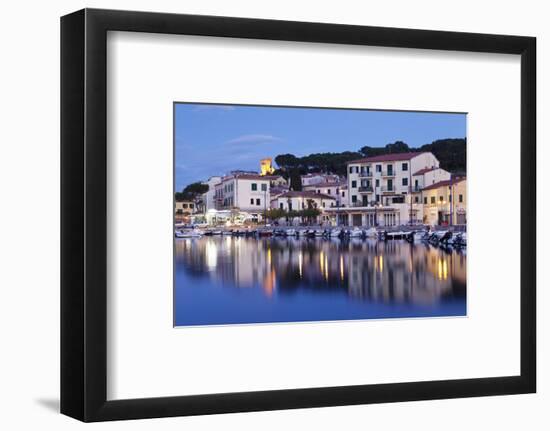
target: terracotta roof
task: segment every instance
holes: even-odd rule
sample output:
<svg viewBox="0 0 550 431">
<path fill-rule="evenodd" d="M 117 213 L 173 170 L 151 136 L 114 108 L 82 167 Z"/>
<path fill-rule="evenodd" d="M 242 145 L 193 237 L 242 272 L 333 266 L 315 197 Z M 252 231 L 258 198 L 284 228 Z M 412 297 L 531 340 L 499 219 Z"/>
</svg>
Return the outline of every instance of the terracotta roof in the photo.
<svg viewBox="0 0 550 431">
<path fill-rule="evenodd" d="M 420 170 L 414 173 L 413 172 L 413 176 L 419 175 L 439 169 L 441 169 L 438 167 L 429 167 L 421 169 Z"/>
<path fill-rule="evenodd" d="M 277 177 L 267 176 L 263 176 L 259 174 L 248 174 L 242 173 L 244 174 L 232 174 L 223 178 L 223 181 L 234 179 L 255 180 L 264 180 L 268 181 L 273 179 Z"/>
<path fill-rule="evenodd" d="M 357 163 L 372 162 L 400 161 L 403 160 L 410 160 L 415 157 L 425 153 L 426 152 L 408 152 L 404 153 L 397 153 L 385 154 L 377 156 L 370 157 L 354 160 L 347 162 L 347 164 Z"/>
<path fill-rule="evenodd" d="M 321 188 L 325 187 L 342 186 L 347 185 L 347 181 L 335 181 L 333 182 L 326 182 L 304 185 L 303 188 Z"/>
<path fill-rule="evenodd" d="M 441 187 L 448 186 L 452 184 L 456 184 L 458 183 L 466 180 L 466 177 L 456 177 L 451 180 L 447 180 L 441 181 L 438 182 L 423 188 L 423 191 L 435 189 Z"/>
<path fill-rule="evenodd" d="M 324 199 L 331 199 L 335 200 L 334 196 L 318 193 L 311 191 L 289 191 L 280 195 L 276 198 L 293 197 L 317 198 Z"/>
</svg>

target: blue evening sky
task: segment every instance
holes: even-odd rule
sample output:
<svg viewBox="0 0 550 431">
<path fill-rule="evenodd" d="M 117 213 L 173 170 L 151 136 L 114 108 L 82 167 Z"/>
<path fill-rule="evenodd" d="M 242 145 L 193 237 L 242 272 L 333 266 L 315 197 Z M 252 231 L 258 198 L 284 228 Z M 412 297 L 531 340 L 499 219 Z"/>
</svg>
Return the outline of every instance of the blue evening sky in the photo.
<svg viewBox="0 0 550 431">
<path fill-rule="evenodd" d="M 466 114 L 328 109 L 186 104 L 179 103 L 175 109 L 175 185 L 178 190 L 193 182 L 206 180 L 213 175 L 222 175 L 232 170 L 259 170 L 259 159 L 266 157 L 274 157 L 280 154 L 289 153 L 299 156 L 323 152 L 357 151 L 364 146 L 380 147 L 396 141 L 404 141 L 411 147 L 418 147 L 438 139 L 466 137 Z"/>
</svg>

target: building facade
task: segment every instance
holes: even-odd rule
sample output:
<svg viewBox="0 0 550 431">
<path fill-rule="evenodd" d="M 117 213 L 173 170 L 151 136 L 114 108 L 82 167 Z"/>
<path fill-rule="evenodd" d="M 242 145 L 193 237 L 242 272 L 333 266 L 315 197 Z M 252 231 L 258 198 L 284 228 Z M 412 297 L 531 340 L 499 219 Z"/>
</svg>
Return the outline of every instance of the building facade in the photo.
<svg viewBox="0 0 550 431">
<path fill-rule="evenodd" d="M 337 175 L 333 174 L 315 173 L 308 173 L 310 174 L 301 175 L 301 179 L 302 187 L 323 183 L 338 182 L 342 179 Z"/>
<path fill-rule="evenodd" d="M 467 221 L 467 182 L 466 177 L 457 177 L 451 179 L 438 182 L 428 186 L 422 190 L 423 210 L 423 223 L 431 225 L 466 225 Z"/>
<path fill-rule="evenodd" d="M 208 185 L 209 189 L 208 191 L 202 195 L 202 199 L 203 213 L 211 209 L 216 209 L 216 204 L 215 195 L 216 191 L 215 188 L 217 184 L 221 183 L 222 177 L 220 176 L 212 176 L 206 181 L 201 184 Z"/>
<path fill-rule="evenodd" d="M 278 196 L 271 201 L 271 208 L 276 208 L 288 211 L 298 211 L 309 208 L 316 208 L 322 210 L 336 206 L 336 198 L 333 196 L 322 194 L 311 191 L 289 191 Z"/>
<path fill-rule="evenodd" d="M 270 197 L 270 178 L 256 174 L 233 174 L 222 178 L 221 182 L 215 186 L 216 210 L 236 209 L 258 215 L 260 215 L 269 207 Z"/>
<path fill-rule="evenodd" d="M 347 163 L 349 207 L 354 210 L 347 211 L 351 218 L 350 224 L 356 225 L 368 215 L 367 221 L 371 220 L 370 214 L 375 212 L 374 221 L 376 226 L 422 223 L 423 207 L 421 197 L 414 194 L 421 191 L 425 181 L 431 181 L 432 176 L 445 175 L 439 168 L 439 160 L 430 152 L 408 152 L 375 156 L 352 161 Z M 380 211 L 382 218 L 377 217 Z"/>
<path fill-rule="evenodd" d="M 347 189 L 347 183 L 344 179 L 339 181 L 329 181 L 312 184 L 307 185 L 303 186 L 303 190 L 335 197 L 337 206 L 345 206 L 348 204 Z"/>
</svg>

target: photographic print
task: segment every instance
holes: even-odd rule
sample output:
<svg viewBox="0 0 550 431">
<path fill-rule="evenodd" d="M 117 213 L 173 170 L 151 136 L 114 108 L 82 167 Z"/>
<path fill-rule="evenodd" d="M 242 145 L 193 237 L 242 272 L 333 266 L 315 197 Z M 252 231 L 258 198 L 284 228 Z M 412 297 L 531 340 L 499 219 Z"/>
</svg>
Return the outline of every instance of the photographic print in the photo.
<svg viewBox="0 0 550 431">
<path fill-rule="evenodd" d="M 187 326 L 336 321 L 376 319 L 467 316 L 467 213 L 466 113 L 178 103 L 174 105 L 174 326 Z"/>
</svg>

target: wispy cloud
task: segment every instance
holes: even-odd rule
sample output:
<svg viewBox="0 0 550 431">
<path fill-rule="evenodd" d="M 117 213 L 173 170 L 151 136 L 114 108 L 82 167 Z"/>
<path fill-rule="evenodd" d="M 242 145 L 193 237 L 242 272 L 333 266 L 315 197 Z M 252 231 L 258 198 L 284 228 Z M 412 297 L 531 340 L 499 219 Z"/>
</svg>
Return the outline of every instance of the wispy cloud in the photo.
<svg viewBox="0 0 550 431">
<path fill-rule="evenodd" d="M 191 111 L 195 112 L 208 111 L 212 110 L 225 111 L 233 111 L 236 109 L 235 106 L 227 105 L 198 105 Z"/>
<path fill-rule="evenodd" d="M 256 144 L 263 143 L 269 143 L 280 142 L 283 140 L 280 138 L 272 135 L 260 134 L 250 134 L 248 135 L 242 135 L 238 137 L 226 141 L 226 144 L 247 144 L 252 143 Z"/>
</svg>

